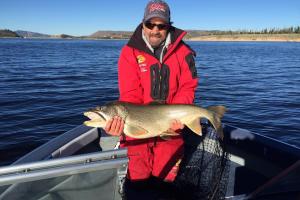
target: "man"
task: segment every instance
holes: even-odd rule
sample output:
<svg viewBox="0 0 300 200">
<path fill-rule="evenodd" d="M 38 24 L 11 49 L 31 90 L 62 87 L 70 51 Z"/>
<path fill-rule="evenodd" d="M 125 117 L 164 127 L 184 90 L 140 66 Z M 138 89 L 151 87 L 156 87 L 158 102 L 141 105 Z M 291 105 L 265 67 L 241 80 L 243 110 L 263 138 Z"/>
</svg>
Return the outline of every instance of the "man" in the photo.
<svg viewBox="0 0 300 200">
<path fill-rule="evenodd" d="M 198 81 L 194 60 L 195 53 L 182 40 L 186 32 L 176 28 L 171 25 L 170 16 L 170 9 L 166 2 L 159 0 L 149 1 L 146 7 L 142 23 L 138 26 L 128 43 L 122 50 L 119 60 L 119 83 L 120 101 L 142 104 L 156 103 L 175 104 L 192 104 Z M 183 140 L 181 135 L 166 140 L 159 137 L 155 138 L 138 140 L 127 136 L 121 136 L 121 147 L 127 147 L 129 159 L 128 174 L 128 179 L 133 182 L 149 179 L 154 176 L 161 180 L 168 182 L 174 181 L 178 171 L 178 166 L 183 154 Z M 117 116 L 106 124 L 105 131 L 112 135 L 121 135 L 124 127 L 124 121 Z M 174 119 L 170 124 L 170 131 L 180 131 L 185 126 L 178 120 Z"/>
</svg>

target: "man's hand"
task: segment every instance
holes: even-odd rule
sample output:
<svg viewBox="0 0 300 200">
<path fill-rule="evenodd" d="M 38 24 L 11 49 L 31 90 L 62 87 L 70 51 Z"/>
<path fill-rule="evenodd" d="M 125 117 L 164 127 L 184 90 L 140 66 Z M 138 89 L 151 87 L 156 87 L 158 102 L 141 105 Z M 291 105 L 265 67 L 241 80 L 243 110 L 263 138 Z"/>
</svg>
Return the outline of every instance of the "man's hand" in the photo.
<svg viewBox="0 0 300 200">
<path fill-rule="evenodd" d="M 183 129 L 184 128 L 184 124 L 182 124 L 180 120 L 174 119 L 173 121 L 172 119 L 169 130 L 173 132 L 177 132 Z"/>
<path fill-rule="evenodd" d="M 124 125 L 125 122 L 124 121 L 121 117 L 117 116 L 113 117 L 112 119 L 108 120 L 104 129 L 106 133 L 108 133 L 110 135 L 115 136 L 119 136 L 123 133 Z"/>
</svg>

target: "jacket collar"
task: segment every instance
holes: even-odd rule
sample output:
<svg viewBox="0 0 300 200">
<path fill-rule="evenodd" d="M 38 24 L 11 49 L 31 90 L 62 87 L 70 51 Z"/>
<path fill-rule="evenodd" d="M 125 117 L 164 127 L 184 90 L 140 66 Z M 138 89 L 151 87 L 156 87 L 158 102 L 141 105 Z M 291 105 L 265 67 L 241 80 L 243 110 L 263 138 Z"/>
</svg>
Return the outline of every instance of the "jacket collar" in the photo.
<svg viewBox="0 0 300 200">
<path fill-rule="evenodd" d="M 153 52 L 148 48 L 146 43 L 145 42 L 142 37 L 142 22 L 136 29 L 130 39 L 127 45 L 131 47 L 145 52 L 149 54 L 153 55 Z M 182 30 L 172 26 L 171 27 L 169 31 L 171 38 L 171 46 L 173 46 L 169 49 L 167 54 L 169 54 L 169 51 L 172 49 L 176 48 L 176 47 L 180 42 L 186 33 L 186 32 Z"/>
</svg>

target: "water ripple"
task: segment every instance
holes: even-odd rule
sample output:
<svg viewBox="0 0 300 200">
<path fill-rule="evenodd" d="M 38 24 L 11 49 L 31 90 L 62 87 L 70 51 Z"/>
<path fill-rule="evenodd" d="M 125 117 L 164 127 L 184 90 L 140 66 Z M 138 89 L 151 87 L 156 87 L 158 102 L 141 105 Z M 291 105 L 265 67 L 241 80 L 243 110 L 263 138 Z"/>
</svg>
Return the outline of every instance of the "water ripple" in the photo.
<svg viewBox="0 0 300 200">
<path fill-rule="evenodd" d="M 119 53 L 126 41 L 55 40 L 0 39 L 0 128 L 0 165 L 9 163 L 47 141 L 81 124 L 85 119 L 82 113 L 93 106 L 118 99 L 117 65 Z M 300 43 L 236 42 L 187 42 L 197 53 L 196 61 L 198 73 L 200 77 L 198 89 L 196 93 L 196 104 L 203 106 L 220 104 L 228 106 L 229 111 L 223 119 L 227 123 L 253 131 L 299 146 L 300 122 Z"/>
</svg>

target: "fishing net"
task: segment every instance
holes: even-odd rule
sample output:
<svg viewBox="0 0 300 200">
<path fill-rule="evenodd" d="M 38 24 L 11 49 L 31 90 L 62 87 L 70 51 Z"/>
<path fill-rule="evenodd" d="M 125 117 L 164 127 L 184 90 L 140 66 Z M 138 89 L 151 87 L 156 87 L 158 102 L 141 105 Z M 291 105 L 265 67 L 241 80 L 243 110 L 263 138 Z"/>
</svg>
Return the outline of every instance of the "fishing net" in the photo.
<svg viewBox="0 0 300 200">
<path fill-rule="evenodd" d="M 198 136 L 188 130 L 184 132 L 185 146 L 185 154 L 181 164 L 179 173 L 175 181 L 176 186 L 179 192 L 179 199 L 189 199 L 193 200 L 196 199 L 219 200 L 225 198 L 226 190 L 228 181 L 229 169 L 228 153 L 226 151 L 225 143 L 220 139 L 213 128 L 206 122 L 202 123 L 203 136 Z"/>
<path fill-rule="evenodd" d="M 121 194 L 124 200 L 140 199 L 159 200 L 217 200 L 224 199 L 226 193 L 229 171 L 229 165 L 228 154 L 226 151 L 225 144 L 218 136 L 215 131 L 208 122 L 202 122 L 202 128 L 203 136 L 198 136 L 190 130 L 186 128 L 183 131 L 183 135 L 185 142 L 185 153 L 180 165 L 180 169 L 178 174 L 174 183 L 166 183 L 153 177 L 144 182 L 133 183 L 127 179 L 121 187 L 122 189 Z"/>
</svg>

